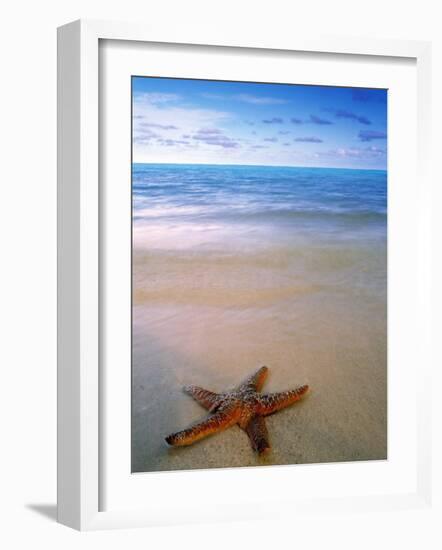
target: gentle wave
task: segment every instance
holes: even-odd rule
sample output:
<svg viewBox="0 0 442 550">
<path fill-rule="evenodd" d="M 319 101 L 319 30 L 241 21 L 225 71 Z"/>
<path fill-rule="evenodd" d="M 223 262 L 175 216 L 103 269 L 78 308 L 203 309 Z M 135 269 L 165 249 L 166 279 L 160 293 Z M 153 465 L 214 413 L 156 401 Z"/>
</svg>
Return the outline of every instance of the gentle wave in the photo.
<svg viewBox="0 0 442 550">
<path fill-rule="evenodd" d="M 294 168 L 156 165 L 133 165 L 133 218 L 135 223 L 153 220 L 187 224 L 193 221 L 197 223 L 204 221 L 228 223 L 269 222 L 276 224 L 313 222 L 368 224 L 385 224 L 387 212 L 387 181 L 385 172 L 353 170 Z"/>
<path fill-rule="evenodd" d="M 148 221 L 152 219 L 177 220 L 187 223 L 203 219 L 211 220 L 215 219 L 226 220 L 233 222 L 237 221 L 254 220 L 287 220 L 306 219 L 329 220 L 333 219 L 358 223 L 371 222 L 386 222 L 386 212 L 378 211 L 339 210 L 325 207 L 315 208 L 306 208 L 301 210 L 268 208 L 267 210 L 242 208 L 235 206 L 225 210 L 213 207 L 199 206 L 160 206 L 162 207 L 144 208 L 135 209 L 133 217 L 134 221 Z"/>
</svg>

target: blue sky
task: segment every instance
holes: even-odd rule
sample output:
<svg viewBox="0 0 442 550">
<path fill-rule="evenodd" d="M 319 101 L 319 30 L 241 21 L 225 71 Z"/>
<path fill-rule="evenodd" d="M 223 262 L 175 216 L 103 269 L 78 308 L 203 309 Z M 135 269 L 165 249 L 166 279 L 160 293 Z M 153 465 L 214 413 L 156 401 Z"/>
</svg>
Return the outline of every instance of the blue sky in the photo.
<svg viewBox="0 0 442 550">
<path fill-rule="evenodd" d="M 160 163 L 249 164 L 260 165 L 336 167 L 386 169 L 387 157 L 387 91 L 375 89 L 196 80 L 142 77 L 133 77 L 133 162 Z"/>
</svg>

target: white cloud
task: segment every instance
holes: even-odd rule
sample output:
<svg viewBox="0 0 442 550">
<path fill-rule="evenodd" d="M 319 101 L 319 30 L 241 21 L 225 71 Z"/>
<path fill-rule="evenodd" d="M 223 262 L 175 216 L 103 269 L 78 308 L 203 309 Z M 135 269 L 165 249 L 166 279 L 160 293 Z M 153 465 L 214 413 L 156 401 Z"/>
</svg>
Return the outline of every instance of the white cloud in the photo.
<svg viewBox="0 0 442 550">
<path fill-rule="evenodd" d="M 383 157 L 386 153 L 386 151 L 380 148 L 373 146 L 363 148 L 351 147 L 353 148 L 342 148 L 332 149 L 319 154 L 332 157 L 353 158 L 370 159 L 368 158 Z"/>
<path fill-rule="evenodd" d="M 173 162 L 172 157 L 177 156 L 181 158 L 183 152 L 210 147 L 210 143 L 206 143 L 201 140 L 193 140 L 192 136 L 197 135 L 203 129 L 217 131 L 220 124 L 232 117 L 229 112 L 182 105 L 179 101 L 180 97 L 174 94 L 147 93 L 135 95 L 133 106 L 133 114 L 134 162 L 155 162 L 159 157 L 164 162 Z M 223 143 L 227 143 L 227 137 Z"/>
<path fill-rule="evenodd" d="M 262 96 L 258 96 L 244 93 L 231 95 L 227 94 L 224 95 L 222 94 L 202 93 L 201 96 L 209 99 L 220 100 L 234 100 L 251 104 L 256 105 L 273 105 L 284 104 L 288 101 L 278 98 Z"/>
<path fill-rule="evenodd" d="M 167 103 L 178 101 L 180 98 L 180 96 L 176 94 L 166 93 L 154 93 L 156 92 L 149 93 L 139 93 L 134 96 L 134 103 L 162 104 Z"/>
<path fill-rule="evenodd" d="M 232 97 L 240 101 L 252 104 L 259 105 L 269 105 L 284 104 L 288 102 L 284 100 L 277 98 L 249 95 L 251 94 L 238 94 Z"/>
</svg>

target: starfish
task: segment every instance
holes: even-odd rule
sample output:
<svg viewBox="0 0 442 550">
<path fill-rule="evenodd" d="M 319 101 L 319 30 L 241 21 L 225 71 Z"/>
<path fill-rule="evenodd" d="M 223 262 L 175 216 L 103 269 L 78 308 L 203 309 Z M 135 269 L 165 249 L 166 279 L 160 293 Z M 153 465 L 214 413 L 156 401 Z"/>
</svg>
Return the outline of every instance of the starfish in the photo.
<svg viewBox="0 0 442 550">
<path fill-rule="evenodd" d="M 267 430 L 264 417 L 291 405 L 302 398 L 308 390 L 308 385 L 303 385 L 295 389 L 282 392 L 263 394 L 259 393 L 268 374 L 268 368 L 263 366 L 238 387 L 229 392 L 217 393 L 193 385 L 184 387 L 184 391 L 190 395 L 211 414 L 208 418 L 188 428 L 165 437 L 167 443 L 172 446 L 186 446 L 217 432 L 224 430 L 236 424 L 247 433 L 254 450 L 261 454 L 270 449 Z"/>
</svg>

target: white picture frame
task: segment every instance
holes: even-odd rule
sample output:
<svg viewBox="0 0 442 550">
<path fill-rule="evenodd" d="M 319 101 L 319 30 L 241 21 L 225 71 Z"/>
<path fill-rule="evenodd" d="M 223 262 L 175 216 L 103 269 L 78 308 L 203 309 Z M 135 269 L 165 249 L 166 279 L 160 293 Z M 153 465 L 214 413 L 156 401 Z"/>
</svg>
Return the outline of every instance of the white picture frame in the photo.
<svg viewBox="0 0 442 550">
<path fill-rule="evenodd" d="M 427 346 L 431 333 L 430 306 L 431 301 L 430 274 L 430 251 L 426 245 L 429 228 L 427 221 L 431 202 L 431 186 L 429 164 L 431 106 L 429 92 L 431 47 L 429 43 L 336 37 L 317 38 L 282 36 L 268 44 L 264 36 L 242 38 L 221 30 L 218 36 L 206 36 L 204 30 L 189 36 L 185 29 L 166 36 L 152 28 L 124 23 L 92 21 L 76 21 L 60 28 L 58 35 L 58 368 L 58 522 L 80 530 L 146 526 L 172 523 L 261 517 L 259 501 L 247 509 L 233 506 L 229 512 L 221 513 L 216 503 L 211 507 L 194 505 L 187 510 L 182 506 L 133 508 L 124 506 L 103 512 L 100 498 L 102 437 L 100 421 L 102 395 L 100 352 L 100 279 L 101 275 L 100 226 L 99 220 L 101 205 L 99 162 L 100 147 L 99 56 L 100 40 L 210 46 L 267 50 L 415 59 L 417 74 L 417 147 L 418 177 L 422 191 L 419 197 L 418 222 L 418 252 L 419 268 L 417 273 L 418 315 L 419 321 L 418 344 L 428 359 L 421 364 L 416 390 L 417 458 L 417 483 L 414 491 L 358 496 L 303 499 L 302 506 L 285 498 L 284 508 L 291 513 L 333 510 L 369 510 L 427 506 L 431 497 L 430 449 L 431 437 L 429 429 L 430 403 L 425 389 L 430 375 L 431 360 Z M 218 474 L 204 471 L 204 479 Z M 336 475 L 332 467 L 324 476 Z M 277 507 L 278 514 L 283 515 L 282 507 Z M 236 476 L 235 470 L 226 475 Z"/>
</svg>

